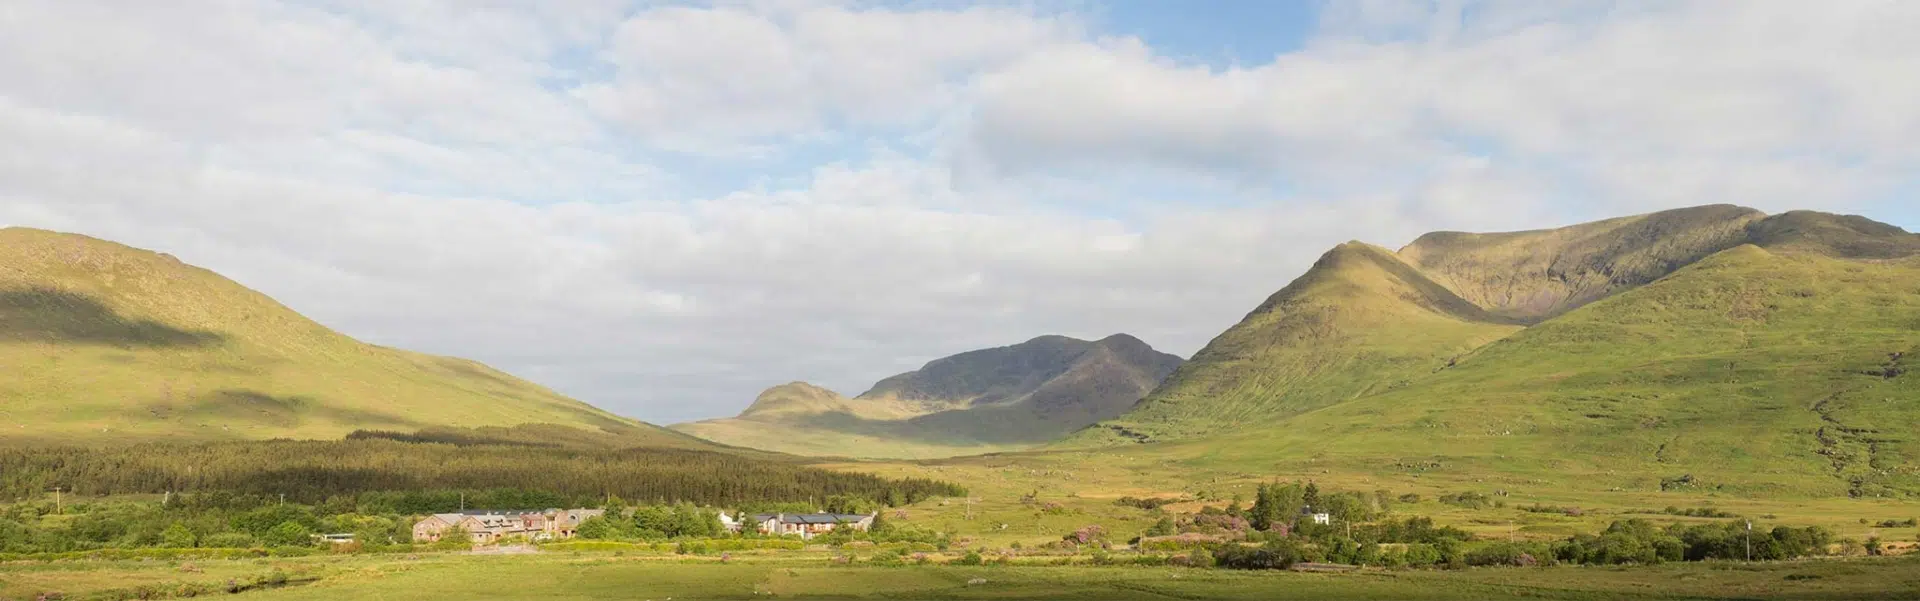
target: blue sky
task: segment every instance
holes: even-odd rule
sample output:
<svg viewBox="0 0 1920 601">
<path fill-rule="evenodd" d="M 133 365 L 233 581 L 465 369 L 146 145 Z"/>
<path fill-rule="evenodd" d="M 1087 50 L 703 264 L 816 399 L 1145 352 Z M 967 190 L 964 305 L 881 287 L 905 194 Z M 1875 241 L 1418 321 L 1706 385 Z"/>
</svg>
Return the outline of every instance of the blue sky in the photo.
<svg viewBox="0 0 1920 601">
<path fill-rule="evenodd" d="M 535 2 L 244 0 L 196 9 L 99 1 L 21 0 L 0 21 L 0 141 L 36 151 L 0 162 L 0 223 L 76 231 L 171 253 L 256 288 L 328 325 L 370 342 L 478 359 L 627 415 L 665 423 L 733 414 L 767 386 L 803 379 L 849 393 L 934 358 L 1054 333 L 1093 339 L 1122 331 L 1188 356 L 1339 242 L 1357 239 L 1394 247 L 1430 230 L 1506 231 L 1711 203 L 1857 213 L 1920 230 L 1920 36 L 1920 2 L 1504 1 L 1232 2 L 1044 0 L 997 2 Z"/>
<path fill-rule="evenodd" d="M 1218 67 L 1264 64 L 1281 54 L 1298 50 L 1310 36 L 1318 23 L 1321 3 L 1298 0 L 1224 0 L 1200 5 L 1160 0 L 1127 0 L 1089 6 L 1093 21 L 1108 34 L 1138 37 L 1170 58 Z"/>
</svg>

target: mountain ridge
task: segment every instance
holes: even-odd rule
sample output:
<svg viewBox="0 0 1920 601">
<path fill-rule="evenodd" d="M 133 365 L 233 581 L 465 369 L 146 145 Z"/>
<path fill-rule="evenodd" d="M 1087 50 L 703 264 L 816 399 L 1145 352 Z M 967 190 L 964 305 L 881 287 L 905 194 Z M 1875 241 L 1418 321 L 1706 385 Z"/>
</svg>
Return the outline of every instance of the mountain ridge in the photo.
<svg viewBox="0 0 1920 601">
<path fill-rule="evenodd" d="M 1766 252 L 1836 257 L 1840 260 L 1893 260 L 1920 255 L 1920 236 L 1861 217 L 1798 211 L 1772 215 L 1733 205 L 1707 205 L 1532 231 L 1484 234 L 1434 231 L 1395 251 L 1356 241 L 1334 247 L 1304 273 L 1217 337 L 1125 415 L 1078 431 L 1057 447 L 1203 438 L 1247 428 L 1276 427 L 1294 416 L 1412 386 L 1494 344 L 1597 302 L 1645 287 L 1716 256 L 1749 247 Z"/>
<path fill-rule="evenodd" d="M 1131 335 L 1116 334 L 1092 342 L 1049 334 L 1012 345 L 969 351 L 929 361 L 920 369 L 882 379 L 860 395 L 850 398 L 816 385 L 798 381 L 769 388 L 738 416 L 675 425 L 671 428 L 722 443 L 791 453 L 923 458 L 1013 449 L 1047 442 L 1088 423 L 1118 415 L 1170 373 L 1180 358 L 1157 351 Z"/>
</svg>

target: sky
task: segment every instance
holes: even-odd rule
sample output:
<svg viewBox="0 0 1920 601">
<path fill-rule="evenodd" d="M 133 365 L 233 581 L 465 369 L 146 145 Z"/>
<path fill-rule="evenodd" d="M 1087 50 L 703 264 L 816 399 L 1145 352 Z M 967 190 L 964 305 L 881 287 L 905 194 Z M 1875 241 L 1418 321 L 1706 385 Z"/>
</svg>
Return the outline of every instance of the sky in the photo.
<svg viewBox="0 0 1920 601">
<path fill-rule="evenodd" d="M 1357 239 L 1397 248 L 1425 231 L 1529 229 L 1707 203 L 1857 213 L 1915 230 L 1920 222 L 1920 1 L 1211 2 L 1052 0 L 975 4 L 948 2 L 401 0 L 363 2 L 10 0 L 0 7 L 0 224 L 82 233 L 168 253 L 226 275 L 342 332 L 373 343 L 477 359 L 622 414 L 662 424 L 735 414 L 769 385 L 806 380 L 850 394 L 937 357 L 1054 334 L 1092 339 L 1123 331 L 1187 357 L 1340 242 Z"/>
</svg>

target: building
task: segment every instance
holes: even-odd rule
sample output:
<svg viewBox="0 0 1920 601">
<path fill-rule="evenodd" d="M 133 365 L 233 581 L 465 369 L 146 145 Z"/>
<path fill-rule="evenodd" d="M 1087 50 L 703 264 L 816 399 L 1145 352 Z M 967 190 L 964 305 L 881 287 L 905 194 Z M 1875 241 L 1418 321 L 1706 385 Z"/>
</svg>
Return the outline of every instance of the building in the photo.
<svg viewBox="0 0 1920 601">
<path fill-rule="evenodd" d="M 335 545 L 349 544 L 355 542 L 355 535 L 352 533 L 333 533 L 331 534 L 314 534 L 313 538 L 317 541 Z"/>
<path fill-rule="evenodd" d="M 825 513 L 803 514 L 782 514 L 757 514 L 751 517 L 751 522 L 757 525 L 759 532 L 774 535 L 798 535 L 804 538 L 811 538 L 816 535 L 830 532 L 837 528 L 850 528 L 864 532 L 870 528 L 878 514 L 831 514 Z"/>
<path fill-rule="evenodd" d="M 492 543 L 511 536 L 523 536 L 532 540 L 562 539 L 572 538 L 580 524 L 593 517 L 604 515 L 604 509 L 550 509 L 542 511 L 472 511 L 436 514 L 426 517 L 413 526 L 413 541 L 418 542 L 438 542 L 444 532 L 457 527 L 466 530 L 474 543 Z"/>
</svg>

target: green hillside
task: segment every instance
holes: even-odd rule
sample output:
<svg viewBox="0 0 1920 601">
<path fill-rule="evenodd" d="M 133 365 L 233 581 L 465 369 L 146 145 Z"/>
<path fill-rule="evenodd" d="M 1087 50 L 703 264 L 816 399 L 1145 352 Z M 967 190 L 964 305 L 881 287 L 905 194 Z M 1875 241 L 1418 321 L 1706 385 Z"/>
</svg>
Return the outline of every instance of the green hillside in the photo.
<svg viewBox="0 0 1920 601">
<path fill-rule="evenodd" d="M 1131 412 L 1078 435 L 1081 440 L 1148 440 L 1199 436 L 1280 418 L 1403 385 L 1466 352 L 1518 330 L 1517 322 L 1490 314 L 1447 290 L 1384 249 L 1356 242 L 1342 245 L 1325 254 L 1308 273 L 1277 293 L 1195 355 Z"/>
<path fill-rule="evenodd" d="M 1584 285 L 1541 285 L 1506 296 L 1472 292 L 1487 311 L 1541 322 L 1501 335 L 1469 310 L 1444 310 L 1446 294 L 1409 295 L 1423 279 L 1407 273 L 1388 287 L 1344 258 L 1326 260 L 1274 298 L 1295 303 L 1284 315 L 1331 315 L 1318 338 L 1274 325 L 1272 300 L 1197 356 L 1132 413 L 1078 434 L 1067 446 L 1113 442 L 1130 433 L 1166 442 L 1158 452 L 1223 465 L 1269 465 L 1279 460 L 1374 473 L 1432 469 L 1518 477 L 1515 483 L 1576 480 L 1634 491 L 1663 486 L 1754 493 L 1885 495 L 1920 494 L 1920 385 L 1906 372 L 1920 346 L 1920 236 L 1860 218 L 1801 212 L 1761 218 L 1709 207 L 1728 218 L 1695 222 L 1698 244 L 1674 246 L 1627 262 L 1643 269 L 1594 269 L 1615 284 L 1557 269 L 1555 282 L 1590 282 Z M 1500 281 L 1497 273 L 1459 268 L 1571 254 L 1504 251 L 1504 258 L 1476 256 L 1472 245 L 1454 245 L 1445 261 L 1429 245 L 1451 236 L 1421 238 L 1414 261 L 1442 265 L 1443 281 Z M 1686 263 L 1647 283 L 1633 284 L 1688 256 L 1724 243 L 1727 223 L 1738 223 L 1739 244 Z M 1479 249 L 1500 248 L 1530 235 L 1483 236 Z M 1366 297 L 1357 304 L 1339 305 L 1329 287 Z M 1391 306 L 1393 320 L 1362 321 L 1355 316 L 1379 314 Z M 1641 223 L 1671 221 L 1672 213 L 1632 218 Z M 1311 368 L 1327 361 L 1345 361 L 1340 369 L 1316 372 Z M 1216 414 L 1249 420 L 1243 427 L 1211 416 Z M 1232 352 L 1265 342 L 1258 354 Z M 1514 291 L 1530 279 L 1513 275 Z M 1382 250 L 1374 264 L 1393 264 Z"/>
<path fill-rule="evenodd" d="M 1182 360 L 1157 351 L 1132 336 L 1118 335 L 1091 342 L 1059 336 L 1044 336 L 1017 345 L 967 352 L 929 362 L 921 369 L 885 379 L 854 399 L 802 381 L 778 386 L 764 392 L 738 417 L 675 425 L 673 429 L 727 444 L 806 455 L 906 458 L 941 457 L 1025 448 L 1050 441 L 1092 423 L 1120 415 L 1167 376 Z"/>
<path fill-rule="evenodd" d="M 211 272 L 184 264 L 173 257 L 77 235 L 16 228 L 0 230 L 0 431 L 7 442 L 172 439 L 339 438 L 357 429 L 412 430 L 434 427 L 469 428 L 553 424 L 617 436 L 636 445 L 706 446 L 702 441 L 614 415 L 472 361 L 419 354 L 361 343 L 305 318 L 269 298 Z"/>
</svg>

